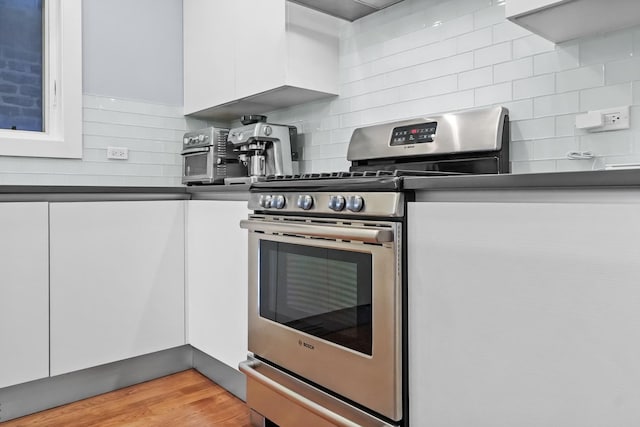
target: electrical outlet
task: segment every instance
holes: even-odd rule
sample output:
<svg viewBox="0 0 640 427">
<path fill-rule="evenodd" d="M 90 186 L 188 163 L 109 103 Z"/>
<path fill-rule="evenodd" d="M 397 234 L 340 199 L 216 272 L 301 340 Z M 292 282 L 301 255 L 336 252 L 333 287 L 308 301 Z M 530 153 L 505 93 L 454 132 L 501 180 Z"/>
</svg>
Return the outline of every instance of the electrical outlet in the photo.
<svg viewBox="0 0 640 427">
<path fill-rule="evenodd" d="M 107 147 L 107 158 L 109 159 L 122 160 L 127 160 L 128 158 L 128 148 L 120 147 Z"/>
<path fill-rule="evenodd" d="M 602 126 L 592 130 L 597 132 L 618 130 L 630 128 L 630 119 L 629 106 L 622 107 L 618 107 L 605 109 L 599 111 L 602 115 Z"/>
</svg>

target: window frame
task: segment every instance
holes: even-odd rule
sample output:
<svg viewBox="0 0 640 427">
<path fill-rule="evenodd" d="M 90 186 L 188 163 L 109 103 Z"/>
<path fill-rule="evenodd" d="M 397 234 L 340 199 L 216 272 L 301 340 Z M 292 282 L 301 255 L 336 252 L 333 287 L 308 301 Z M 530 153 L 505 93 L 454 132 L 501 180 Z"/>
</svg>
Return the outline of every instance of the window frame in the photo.
<svg viewBox="0 0 640 427">
<path fill-rule="evenodd" d="M 0 156 L 50 157 L 55 158 L 82 158 L 82 0 L 43 0 L 45 15 L 43 33 L 43 92 L 44 132 L 0 129 Z"/>
</svg>

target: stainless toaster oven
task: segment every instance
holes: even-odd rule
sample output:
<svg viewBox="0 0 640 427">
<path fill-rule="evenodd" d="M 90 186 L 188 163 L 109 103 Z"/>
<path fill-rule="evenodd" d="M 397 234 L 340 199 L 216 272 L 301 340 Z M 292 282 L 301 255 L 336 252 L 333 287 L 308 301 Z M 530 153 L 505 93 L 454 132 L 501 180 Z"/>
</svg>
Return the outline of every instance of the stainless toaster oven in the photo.
<svg viewBox="0 0 640 427">
<path fill-rule="evenodd" d="M 233 150 L 232 146 L 227 140 L 229 129 L 209 127 L 200 130 L 188 132 L 183 136 L 182 163 L 182 183 L 187 185 L 202 184 L 223 184 L 224 178 L 246 176 L 246 168 L 239 162 L 237 154 Z"/>
</svg>

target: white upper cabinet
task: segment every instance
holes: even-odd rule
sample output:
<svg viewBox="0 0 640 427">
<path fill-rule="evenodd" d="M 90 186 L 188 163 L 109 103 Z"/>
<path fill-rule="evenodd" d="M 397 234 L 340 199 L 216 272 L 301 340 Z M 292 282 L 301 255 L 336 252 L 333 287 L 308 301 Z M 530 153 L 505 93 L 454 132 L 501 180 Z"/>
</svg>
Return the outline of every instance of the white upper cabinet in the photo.
<svg viewBox="0 0 640 427">
<path fill-rule="evenodd" d="M 260 113 L 338 94 L 338 60 L 340 27 L 345 21 L 285 0 L 185 0 L 183 4 L 184 34 L 184 102 L 186 115 L 225 120 L 236 119 L 240 114 Z"/>
<path fill-rule="evenodd" d="M 581 37 L 613 31 L 640 24 L 640 4 L 637 0 L 507 0 L 506 7 L 506 18 L 547 39 L 557 43 Z"/>
</svg>

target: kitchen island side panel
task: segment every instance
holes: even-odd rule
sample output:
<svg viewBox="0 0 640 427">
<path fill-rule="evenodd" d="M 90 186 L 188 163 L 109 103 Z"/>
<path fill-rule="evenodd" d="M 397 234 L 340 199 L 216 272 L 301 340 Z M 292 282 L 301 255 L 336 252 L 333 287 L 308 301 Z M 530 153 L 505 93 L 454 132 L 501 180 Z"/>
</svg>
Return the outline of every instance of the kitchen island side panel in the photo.
<svg viewBox="0 0 640 427">
<path fill-rule="evenodd" d="M 562 426 L 567 427 L 636 426 L 640 417 L 640 281 L 640 226 L 637 220 L 640 214 L 640 204 L 632 198 L 618 202 L 582 203 L 504 202 L 410 203 L 408 208 L 409 236 L 408 246 L 411 425 L 450 427 L 484 426 L 491 427 L 518 427 Z"/>
</svg>

